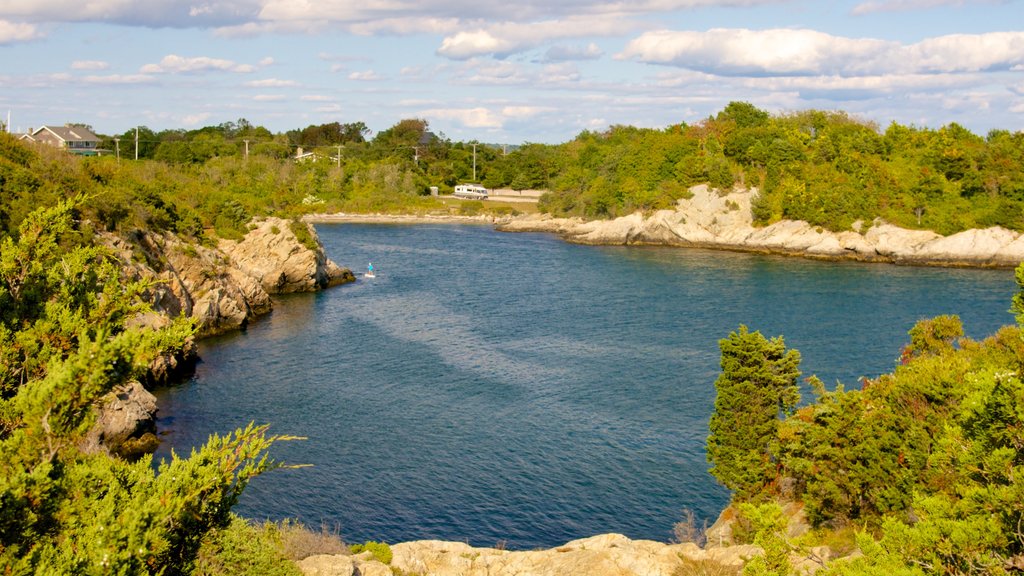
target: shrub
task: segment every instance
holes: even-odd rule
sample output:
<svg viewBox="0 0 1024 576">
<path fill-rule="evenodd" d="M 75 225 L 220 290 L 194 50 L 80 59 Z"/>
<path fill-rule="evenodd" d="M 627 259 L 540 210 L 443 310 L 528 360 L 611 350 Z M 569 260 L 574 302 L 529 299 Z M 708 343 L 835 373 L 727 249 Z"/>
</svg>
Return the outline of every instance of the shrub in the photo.
<svg viewBox="0 0 1024 576">
<path fill-rule="evenodd" d="M 470 200 L 468 201 L 463 201 L 460 206 L 459 210 L 460 214 L 468 216 L 474 216 L 478 214 L 483 210 L 484 206 L 482 201 Z"/>
<path fill-rule="evenodd" d="M 283 538 L 284 533 L 276 524 L 268 522 L 261 525 L 253 524 L 234 515 L 230 524 L 224 529 L 210 534 L 201 547 L 194 576 L 244 576 L 255 574 L 266 576 L 300 576 L 302 573 L 291 559 L 284 552 Z"/>
<path fill-rule="evenodd" d="M 323 524 L 319 531 L 314 531 L 300 523 L 286 520 L 280 524 L 279 530 L 283 553 L 292 560 L 301 560 L 310 556 L 325 554 L 338 555 L 350 553 L 338 533 L 337 529 L 331 529 Z"/>
<path fill-rule="evenodd" d="M 320 247 L 317 241 L 313 236 L 307 224 L 297 220 L 292 220 L 289 224 L 289 228 L 295 236 L 298 242 L 310 250 L 316 252 Z"/>
<path fill-rule="evenodd" d="M 392 557 L 392 552 L 389 545 L 383 542 L 369 541 L 362 544 L 352 545 L 351 550 L 353 554 L 358 554 L 365 551 L 369 551 L 372 555 L 374 559 L 384 564 L 390 564 Z"/>
</svg>

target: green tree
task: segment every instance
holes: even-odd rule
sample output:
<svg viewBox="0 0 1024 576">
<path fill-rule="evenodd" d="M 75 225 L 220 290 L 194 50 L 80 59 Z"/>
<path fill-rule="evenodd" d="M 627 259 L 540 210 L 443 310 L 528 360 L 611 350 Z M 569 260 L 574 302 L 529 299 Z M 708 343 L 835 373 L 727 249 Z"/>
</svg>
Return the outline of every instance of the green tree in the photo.
<svg viewBox="0 0 1024 576">
<path fill-rule="evenodd" d="M 20 225 L 17 240 L 9 236 L 0 240 L 0 574 L 189 574 L 205 533 L 229 523 L 229 510 L 252 477 L 275 466 L 265 453 L 276 438 L 267 436 L 265 427 L 251 426 L 226 437 L 214 437 L 188 459 L 173 458 L 154 469 L 148 457 L 133 464 L 98 451 L 85 451 L 83 439 L 95 421 L 94 408 L 113 387 L 143 376 L 156 355 L 181 347 L 194 328 L 182 318 L 162 330 L 131 327 L 129 320 L 147 308 L 140 299 L 147 286 L 121 278 L 120 267 L 106 251 L 83 241 L 82 231 L 75 229 L 73 215 L 80 199 L 33 211 Z"/>
<path fill-rule="evenodd" d="M 776 436 L 780 416 L 792 413 L 800 399 L 798 385 L 800 354 L 795 350 L 786 350 L 782 337 L 767 339 L 758 331 L 750 332 L 742 324 L 738 331 L 730 333 L 729 337 L 720 341 L 722 373 L 715 383 L 717 393 L 714 410 L 709 425 L 711 433 L 707 440 L 707 459 L 712 465 L 711 474 L 734 493 L 734 498 L 742 501 L 757 497 L 773 478 L 777 464 L 772 449 Z"/>
</svg>

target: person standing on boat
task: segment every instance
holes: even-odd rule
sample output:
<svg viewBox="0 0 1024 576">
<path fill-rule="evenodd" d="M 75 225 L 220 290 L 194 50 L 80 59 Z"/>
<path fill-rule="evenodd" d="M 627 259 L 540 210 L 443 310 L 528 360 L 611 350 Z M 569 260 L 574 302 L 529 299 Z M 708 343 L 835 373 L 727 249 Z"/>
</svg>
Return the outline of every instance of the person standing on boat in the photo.
<svg viewBox="0 0 1024 576">
<path fill-rule="evenodd" d="M 374 273 L 374 269 L 372 263 L 373 262 L 369 263 L 368 264 L 368 273 L 372 275 Z"/>
</svg>

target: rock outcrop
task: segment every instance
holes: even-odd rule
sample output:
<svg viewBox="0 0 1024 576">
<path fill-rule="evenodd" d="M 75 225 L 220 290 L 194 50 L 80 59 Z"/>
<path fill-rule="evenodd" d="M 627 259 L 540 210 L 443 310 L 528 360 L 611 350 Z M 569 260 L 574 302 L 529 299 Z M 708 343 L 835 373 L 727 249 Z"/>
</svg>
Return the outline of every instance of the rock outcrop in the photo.
<svg viewBox="0 0 1024 576">
<path fill-rule="evenodd" d="M 276 218 L 269 218 L 256 224 L 241 241 L 221 240 L 219 249 L 229 257 L 232 266 L 258 282 L 267 293 L 308 292 L 353 280 L 352 272 L 343 270 L 327 258 L 315 230 L 311 224 L 304 222 L 293 223 Z M 304 237 L 298 239 L 296 231 Z"/>
<path fill-rule="evenodd" d="M 150 282 L 146 297 L 155 312 L 138 319 L 138 323 L 160 327 L 181 313 L 196 320 L 200 337 L 241 328 L 250 320 L 272 309 L 271 294 L 311 291 L 355 280 L 351 271 L 340 267 L 327 258 L 312 225 L 299 223 L 308 234 L 305 245 L 293 232 L 289 221 L 274 217 L 254 223 L 252 230 L 240 241 L 221 241 L 217 248 L 187 243 L 170 233 L 138 232 L 126 239 L 110 234 L 103 234 L 101 240 L 115 251 L 130 279 Z"/>
<path fill-rule="evenodd" d="M 272 309 L 271 294 L 289 292 L 312 291 L 354 280 L 354 275 L 328 259 L 311 224 L 297 224 L 308 233 L 305 244 L 294 234 L 289 221 L 270 217 L 253 225 L 252 230 L 239 242 L 223 241 L 217 249 L 185 242 L 173 234 L 138 231 L 125 238 L 107 232 L 99 235 L 100 242 L 109 247 L 121 263 L 127 280 L 147 283 L 144 297 L 151 305 L 152 311 L 133 319 L 132 324 L 157 328 L 168 325 L 173 318 L 183 315 L 196 320 L 198 336 L 208 336 L 244 327 L 248 321 Z M 85 443 L 88 447 L 130 456 L 152 449 L 156 444 L 154 415 L 156 411 L 156 400 L 138 381 L 114 392 L 101 406 L 97 425 Z M 182 348 L 157 358 L 144 381 L 151 385 L 166 383 L 191 368 L 195 357 L 195 342 L 187 342 Z"/>
<path fill-rule="evenodd" d="M 784 220 L 765 227 L 754 227 L 750 206 L 758 190 L 735 190 L 725 195 L 702 185 L 691 188 L 692 198 L 679 200 L 675 210 L 661 210 L 647 216 L 638 213 L 608 221 L 586 221 L 537 215 L 514 219 L 498 227 L 505 231 L 540 231 L 560 234 L 570 241 L 585 244 L 639 244 L 701 247 L 798 255 L 819 258 L 956 266 L 1010 267 L 1024 261 L 1024 235 L 1000 227 L 966 231 L 945 237 L 929 231 L 907 230 L 877 220 L 869 226 L 858 223 L 855 230 L 831 232 L 800 221 Z"/>
<path fill-rule="evenodd" d="M 158 444 L 154 417 L 157 410 L 156 398 L 137 381 L 132 381 L 115 389 L 102 400 L 97 421 L 84 440 L 83 449 L 90 452 L 100 450 L 131 459 L 152 451 Z"/>
<path fill-rule="evenodd" d="M 619 534 L 606 534 L 570 542 L 552 549 L 529 551 L 509 551 L 492 548 L 477 548 L 461 542 L 429 541 L 414 541 L 391 546 L 393 558 L 389 567 L 362 556 L 313 556 L 297 563 L 306 576 L 350 576 L 354 574 L 416 574 L 436 576 L 671 576 L 686 566 L 699 570 L 721 572 L 723 568 L 736 572 L 752 557 L 762 553 L 759 547 L 749 545 L 703 550 L 695 544 L 668 544 L 644 540 L 633 540 Z"/>
</svg>

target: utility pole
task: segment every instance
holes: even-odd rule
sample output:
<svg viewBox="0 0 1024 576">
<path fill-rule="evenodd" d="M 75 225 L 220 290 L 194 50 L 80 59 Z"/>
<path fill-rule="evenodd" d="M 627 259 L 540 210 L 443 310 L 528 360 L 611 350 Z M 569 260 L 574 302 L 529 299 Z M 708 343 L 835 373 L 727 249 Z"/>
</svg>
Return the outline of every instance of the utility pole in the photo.
<svg viewBox="0 0 1024 576">
<path fill-rule="evenodd" d="M 341 164 L 341 152 L 343 145 L 337 145 L 337 166 L 340 170 Z"/>
<path fill-rule="evenodd" d="M 418 147 L 414 146 L 410 147 L 414 150 L 414 163 L 418 165 Z"/>
<path fill-rule="evenodd" d="M 115 146 L 117 163 L 119 163 L 120 154 L 119 153 L 119 142 L 120 138 L 118 137 L 114 138 L 115 142 Z"/>
<path fill-rule="evenodd" d="M 475 183 L 477 178 L 476 177 L 476 151 L 477 145 L 478 144 L 474 143 L 472 144 L 473 148 L 473 182 Z"/>
<path fill-rule="evenodd" d="M 245 147 L 245 155 L 244 157 L 247 162 L 249 155 L 249 141 L 248 139 L 244 139 Z"/>
<path fill-rule="evenodd" d="M 135 160 L 138 160 L 139 154 L 139 134 L 138 125 L 135 130 L 135 136 L 134 140 L 135 146 Z"/>
</svg>

